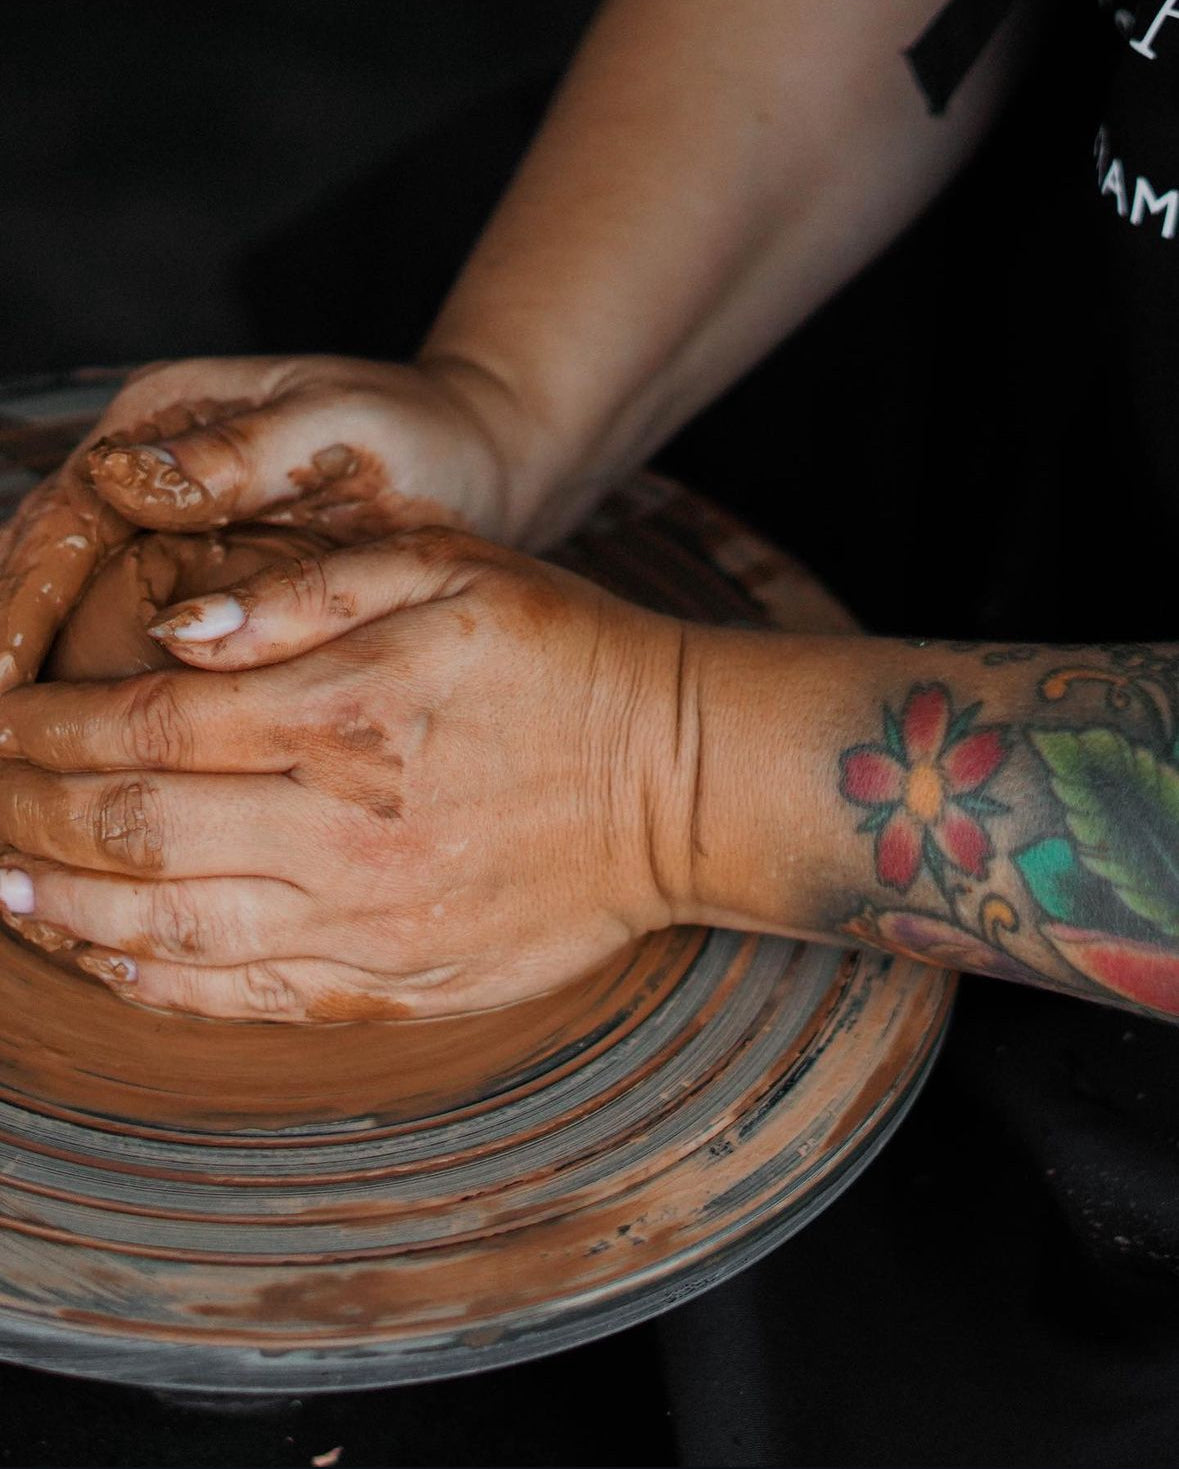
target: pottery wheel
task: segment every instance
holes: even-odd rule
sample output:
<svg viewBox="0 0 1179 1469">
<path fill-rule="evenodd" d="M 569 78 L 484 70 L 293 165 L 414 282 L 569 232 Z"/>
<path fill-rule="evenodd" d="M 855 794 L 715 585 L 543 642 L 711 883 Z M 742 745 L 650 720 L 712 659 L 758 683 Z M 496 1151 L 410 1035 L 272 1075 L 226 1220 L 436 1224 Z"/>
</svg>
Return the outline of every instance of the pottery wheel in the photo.
<svg viewBox="0 0 1179 1469">
<path fill-rule="evenodd" d="M 710 1286 L 769 1251 L 829 1203 L 883 1144 L 926 1076 L 947 1018 L 952 986 L 946 974 L 898 958 L 722 931 L 678 929 L 650 936 L 583 984 L 500 1012 L 448 1020 L 293 1027 L 166 1016 L 128 1006 L 98 985 L 47 967 L 7 937 L 0 949 L 0 1359 L 169 1390 L 267 1394 L 390 1384 L 477 1371 L 577 1344 L 644 1319 Z M 803 570 L 697 496 L 643 477 L 620 490 L 556 559 L 637 601 L 700 620 L 826 631 L 848 628 L 848 618 Z M 0 507 L 4 512 L 84 434 L 116 384 L 93 373 L 0 391 Z"/>
</svg>

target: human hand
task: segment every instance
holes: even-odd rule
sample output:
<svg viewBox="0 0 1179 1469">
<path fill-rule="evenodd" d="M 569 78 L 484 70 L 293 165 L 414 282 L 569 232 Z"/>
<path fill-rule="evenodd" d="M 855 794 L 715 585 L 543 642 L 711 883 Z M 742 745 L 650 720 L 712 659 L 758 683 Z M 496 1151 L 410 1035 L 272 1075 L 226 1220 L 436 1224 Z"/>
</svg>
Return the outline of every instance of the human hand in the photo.
<svg viewBox="0 0 1179 1469">
<path fill-rule="evenodd" d="M 199 359 L 152 365 L 134 373 L 106 409 L 90 437 L 56 473 L 30 493 L 0 532 L 0 692 L 32 677 L 79 593 L 104 555 L 141 527 L 200 531 L 247 518 L 308 528 L 339 544 L 379 537 L 404 526 L 458 522 L 500 539 L 510 535 L 512 487 L 520 478 L 512 454 L 523 441 L 523 416 L 494 376 L 458 359 L 440 359 L 426 368 L 326 357 Z"/>
<path fill-rule="evenodd" d="M 106 410 L 86 455 L 86 467 L 99 494 L 130 520 L 148 529 L 206 530 L 244 519 L 308 527 L 342 544 L 385 536 L 395 529 L 424 524 L 458 524 L 502 540 L 512 529 L 511 502 L 524 417 L 505 386 L 488 371 L 458 359 L 441 359 L 426 366 L 406 366 L 331 356 L 192 359 L 152 365 L 135 374 Z"/>
<path fill-rule="evenodd" d="M 0 784 L 0 837 L 9 844 L 0 892 L 10 912 L 54 925 L 93 944 L 82 965 L 142 1003 L 211 1015 L 301 1020 L 434 1015 L 495 1006 L 547 990 L 588 971 L 630 938 L 679 918 L 675 880 L 694 783 L 690 719 L 680 716 L 687 626 L 621 602 L 578 577 L 454 531 L 433 527 L 269 569 L 234 591 L 175 608 L 164 641 L 194 667 L 106 684 L 37 684 L 0 698 L 5 778 Z"/>
</svg>

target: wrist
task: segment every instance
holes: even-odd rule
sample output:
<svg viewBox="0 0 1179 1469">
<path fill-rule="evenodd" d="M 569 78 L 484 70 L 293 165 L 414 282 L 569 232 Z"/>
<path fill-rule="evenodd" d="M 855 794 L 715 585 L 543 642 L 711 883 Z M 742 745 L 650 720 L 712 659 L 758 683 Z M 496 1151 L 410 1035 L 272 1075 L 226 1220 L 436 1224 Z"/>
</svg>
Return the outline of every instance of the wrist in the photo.
<svg viewBox="0 0 1179 1469">
<path fill-rule="evenodd" d="M 562 423 L 541 389 L 529 390 L 522 374 L 514 375 L 504 365 L 494 365 L 481 353 L 430 339 L 415 364 L 465 417 L 487 449 L 477 498 L 486 503 L 489 528 L 480 523 L 479 529 L 498 541 L 540 554 L 575 528 L 618 475 L 608 466 L 600 467 L 582 447 L 582 438 L 571 425 Z"/>
<path fill-rule="evenodd" d="M 755 864 L 748 862 L 742 832 L 748 833 L 748 806 L 754 798 L 755 783 L 749 724 L 749 687 L 727 677 L 726 666 L 738 649 L 726 631 L 693 623 L 678 623 L 678 642 L 666 659 L 666 676 L 656 685 L 664 688 L 662 724 L 654 733 L 642 808 L 650 846 L 650 868 L 668 923 L 754 927 L 748 905 L 755 900 Z"/>
<path fill-rule="evenodd" d="M 444 311 L 416 362 L 422 371 L 434 378 L 476 418 L 495 446 L 500 478 L 497 492 L 504 528 L 502 539 L 531 553 L 542 553 L 576 528 L 609 488 L 649 456 L 645 437 L 619 429 L 638 390 L 627 373 L 611 373 L 588 352 L 571 356 L 559 346 L 563 334 L 553 323 L 521 333 L 511 350 L 504 350 L 505 331 L 491 331 L 486 314 L 451 304 Z"/>
<path fill-rule="evenodd" d="M 673 827 L 679 831 L 675 921 L 768 932 L 807 933 L 820 926 L 822 872 L 827 863 L 822 829 L 824 758 L 816 739 L 814 704 L 817 690 L 810 638 L 693 626 L 680 724 L 694 733 L 680 741 L 689 770 L 675 783 L 679 808 Z"/>
<path fill-rule="evenodd" d="M 427 346 L 413 365 L 446 401 L 452 413 L 460 419 L 473 448 L 465 474 L 473 527 L 482 535 L 505 544 L 518 545 L 532 505 L 543 498 L 547 488 L 542 467 L 549 456 L 542 451 L 543 429 L 522 399 L 505 380 L 475 357 L 456 352 L 431 352 Z"/>
</svg>

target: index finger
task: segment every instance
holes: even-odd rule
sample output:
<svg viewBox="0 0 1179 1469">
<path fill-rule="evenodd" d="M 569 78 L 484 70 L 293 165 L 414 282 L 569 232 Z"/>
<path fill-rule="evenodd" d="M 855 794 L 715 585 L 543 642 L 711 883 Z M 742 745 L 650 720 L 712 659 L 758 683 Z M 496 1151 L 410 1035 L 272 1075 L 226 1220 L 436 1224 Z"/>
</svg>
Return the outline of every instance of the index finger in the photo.
<svg viewBox="0 0 1179 1469">
<path fill-rule="evenodd" d="M 272 673 L 268 668 L 246 675 L 215 674 L 189 670 L 154 672 L 112 682 L 28 684 L 0 696 L 0 757 L 22 759 L 53 771 L 164 770 L 215 773 L 288 771 L 294 763 L 290 748 L 274 738 L 273 696 L 258 685 Z"/>
</svg>

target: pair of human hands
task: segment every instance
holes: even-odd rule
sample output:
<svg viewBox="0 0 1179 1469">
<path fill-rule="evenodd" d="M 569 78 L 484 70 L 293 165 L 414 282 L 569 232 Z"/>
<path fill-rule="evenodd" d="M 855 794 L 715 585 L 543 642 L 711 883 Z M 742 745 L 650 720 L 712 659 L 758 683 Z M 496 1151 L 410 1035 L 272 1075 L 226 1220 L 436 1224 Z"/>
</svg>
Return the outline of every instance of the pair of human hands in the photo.
<svg viewBox="0 0 1179 1469">
<path fill-rule="evenodd" d="M 0 903 L 18 927 L 36 921 L 82 940 L 81 966 L 142 1003 L 225 1017 L 328 1020 L 443 1014 L 509 1003 L 584 974 L 630 938 L 682 916 L 671 855 L 682 846 L 680 744 L 685 625 L 623 603 L 572 574 L 478 538 L 455 524 L 503 531 L 509 468 L 487 406 L 443 374 L 334 359 L 242 360 L 178 363 L 141 372 L 114 401 L 99 427 L 100 439 L 31 496 L 7 533 L 0 613 L 8 613 L 8 664 L 0 668 L 0 840 Z M 96 561 L 140 526 L 194 531 L 240 518 L 310 526 L 339 546 L 321 559 L 280 564 L 232 590 L 170 610 L 156 635 L 189 667 L 89 686 L 27 683 Z M 47 548 L 71 542 L 65 572 L 48 588 L 36 572 Z"/>
</svg>

